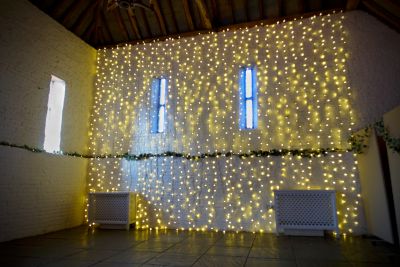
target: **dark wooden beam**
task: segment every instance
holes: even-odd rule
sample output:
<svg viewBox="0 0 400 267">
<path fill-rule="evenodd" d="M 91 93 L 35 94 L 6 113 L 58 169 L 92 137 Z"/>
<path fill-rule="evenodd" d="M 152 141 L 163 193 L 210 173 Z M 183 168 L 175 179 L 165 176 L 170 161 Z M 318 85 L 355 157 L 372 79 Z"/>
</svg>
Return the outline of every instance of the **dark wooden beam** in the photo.
<svg viewBox="0 0 400 267">
<path fill-rule="evenodd" d="M 100 17 L 100 24 L 104 27 L 106 35 L 108 35 L 110 42 L 114 42 L 114 38 L 113 37 L 110 28 L 108 24 L 107 19 L 104 13 L 104 9 L 100 9 L 99 13 Z"/>
<path fill-rule="evenodd" d="M 244 2 L 244 7 L 245 11 L 244 16 L 245 14 L 245 21 L 250 21 L 250 13 L 249 8 L 248 6 L 250 1 L 246 1 L 246 0 Z"/>
<path fill-rule="evenodd" d="M 216 0 L 211 0 L 211 9 L 213 21 L 213 25 L 214 27 L 217 26 L 217 27 L 220 26 L 220 19 L 219 8 L 217 4 Z"/>
<path fill-rule="evenodd" d="M 331 14 L 334 12 L 339 12 L 343 9 L 339 9 L 335 8 L 337 9 L 332 9 L 328 10 L 312 12 L 277 18 L 278 17 L 261 20 L 242 23 L 215 28 L 212 30 L 201 30 L 166 36 L 153 38 L 144 39 L 144 40 L 128 42 L 128 44 L 132 44 L 133 45 L 153 42 L 157 41 L 158 43 L 167 39 L 175 39 L 187 37 L 196 36 L 200 34 L 208 34 L 212 32 L 219 32 L 224 31 L 228 29 L 230 31 L 258 26 L 268 25 L 277 23 L 279 21 L 291 21 L 296 20 L 322 15 Z M 104 48 L 110 48 L 118 46 L 116 45 L 126 44 L 127 42 L 121 42 L 123 43 L 104 46 Z"/>
<path fill-rule="evenodd" d="M 259 16 L 258 16 L 260 20 L 264 18 L 264 7 L 263 0 L 258 0 Z"/>
<path fill-rule="evenodd" d="M 380 6 L 373 1 L 369 0 L 362 0 L 362 4 L 367 10 L 385 23 L 397 30 L 399 33 L 400 29 L 400 22 L 399 18 L 396 17 Z"/>
<path fill-rule="evenodd" d="M 100 26 L 96 28 L 96 47 L 99 46 L 104 45 L 105 43 L 104 34 L 101 26 Z"/>
<path fill-rule="evenodd" d="M 278 17 L 280 17 L 285 15 L 284 8 L 284 4 L 283 0 L 276 0 L 277 9 L 278 13 Z M 322 2 L 324 1 L 322 0 L 321 0 Z"/>
<path fill-rule="evenodd" d="M 163 35 L 167 35 L 167 29 L 165 23 L 164 18 L 161 11 L 158 1 L 159 0 L 151 0 L 150 2 L 151 6 L 155 13 L 160 27 L 161 31 Z"/>
<path fill-rule="evenodd" d="M 133 30 L 133 31 L 138 39 L 142 39 L 142 34 L 141 34 L 139 29 L 138 24 L 136 17 L 135 11 L 131 8 L 127 8 L 129 9 L 127 10 L 130 23 Z"/>
<path fill-rule="evenodd" d="M 195 0 L 195 2 L 198 8 L 200 15 L 203 27 L 206 29 L 212 29 L 212 25 L 207 9 L 207 7 L 204 1 L 202 0 Z"/>
<path fill-rule="evenodd" d="M 234 1 L 232 0 L 228 0 L 228 4 L 230 8 L 232 19 L 232 20 L 234 24 L 236 23 L 235 8 Z"/>
<path fill-rule="evenodd" d="M 95 21 L 95 29 L 96 33 L 95 40 L 96 40 L 95 44 L 96 46 L 101 45 L 105 43 L 104 40 L 102 33 L 103 33 L 103 28 L 101 24 L 101 19 L 99 14 L 100 10 L 101 9 L 103 8 L 103 4 L 101 0 L 98 0 L 97 3 L 98 3 L 95 11 L 94 12 L 93 18 Z"/>
<path fill-rule="evenodd" d="M 122 15 L 119 8 L 117 8 L 112 11 L 119 26 L 121 31 L 122 32 L 124 36 L 127 41 L 130 41 L 131 39 L 129 35 L 129 32 L 124 22 L 123 21 Z"/>
<path fill-rule="evenodd" d="M 348 10 L 348 11 L 357 9 L 358 6 L 360 2 L 360 0 L 347 0 L 346 6 L 346 10 Z"/>
<path fill-rule="evenodd" d="M 182 0 L 183 7 L 184 9 L 185 15 L 189 30 L 192 31 L 195 29 L 192 17 L 190 10 L 189 3 L 188 5 L 188 0 Z"/>
<path fill-rule="evenodd" d="M 90 24 L 87 26 L 82 35 L 83 39 L 87 40 L 87 42 L 90 42 L 91 37 L 93 32 L 94 32 L 95 28 L 96 24 L 95 26 L 95 21 L 92 20 Z"/>
<path fill-rule="evenodd" d="M 144 9 L 139 9 L 139 11 L 143 19 L 144 24 L 143 24 L 145 28 L 146 32 L 149 37 L 153 36 L 149 23 L 147 17 L 146 13 L 148 13 L 143 10 Z"/>
<path fill-rule="evenodd" d="M 56 18 L 60 18 L 60 16 L 62 16 L 64 10 L 70 6 L 72 4 L 70 0 L 60 0 L 62 1 L 57 0 L 53 0 L 54 2 L 52 5 L 51 9 L 50 7 L 50 12 L 51 16 Z"/>
<path fill-rule="evenodd" d="M 171 0 L 169 0 L 167 1 L 170 11 L 171 11 L 171 15 L 174 29 L 174 32 L 179 32 L 179 29 L 175 13 Z"/>
<path fill-rule="evenodd" d="M 308 12 L 305 10 L 307 9 L 306 7 L 307 3 L 305 2 L 308 0 L 299 0 L 298 3 L 299 14 L 300 13 Z"/>
<path fill-rule="evenodd" d="M 68 20 L 78 12 L 79 12 L 80 9 L 82 9 L 82 3 L 83 3 L 86 1 L 74 0 L 71 5 L 66 9 L 65 10 L 61 16 L 60 20 L 61 22 L 61 24 L 65 25 Z"/>
<path fill-rule="evenodd" d="M 97 5 L 98 4 L 97 1 L 95 2 L 89 2 L 89 3 L 80 13 L 78 17 L 75 21 L 71 27 L 71 30 L 76 33 L 78 33 L 83 24 L 83 20 L 89 16 L 90 16 L 90 13 L 94 11 L 94 9 Z"/>
</svg>

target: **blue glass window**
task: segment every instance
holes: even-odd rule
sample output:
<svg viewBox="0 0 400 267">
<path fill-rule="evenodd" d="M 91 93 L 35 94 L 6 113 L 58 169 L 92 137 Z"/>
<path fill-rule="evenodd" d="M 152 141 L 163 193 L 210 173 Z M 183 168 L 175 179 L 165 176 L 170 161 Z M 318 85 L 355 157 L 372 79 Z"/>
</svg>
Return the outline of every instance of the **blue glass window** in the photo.
<svg viewBox="0 0 400 267">
<path fill-rule="evenodd" d="M 166 123 L 166 110 L 167 88 L 167 80 L 164 78 L 155 78 L 152 83 L 152 101 L 151 124 L 152 122 L 151 129 L 151 133 L 162 133 L 165 131 Z"/>
<path fill-rule="evenodd" d="M 240 129 L 257 129 L 257 97 L 256 76 L 256 72 L 255 68 L 251 67 L 245 67 L 240 69 L 240 76 L 239 74 L 240 80 L 239 84 L 240 94 L 240 112 L 239 125 Z"/>
</svg>

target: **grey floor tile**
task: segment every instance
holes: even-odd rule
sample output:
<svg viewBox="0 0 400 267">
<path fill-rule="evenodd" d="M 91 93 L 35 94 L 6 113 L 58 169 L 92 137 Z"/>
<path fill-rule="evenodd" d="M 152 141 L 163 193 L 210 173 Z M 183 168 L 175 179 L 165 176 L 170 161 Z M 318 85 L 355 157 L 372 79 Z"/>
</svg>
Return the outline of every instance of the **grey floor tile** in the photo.
<svg viewBox="0 0 400 267">
<path fill-rule="evenodd" d="M 278 236 L 271 234 L 234 233 L 183 231 L 166 230 L 160 231 L 126 231 L 95 229 L 88 229 L 84 226 L 35 237 L 0 243 L 0 266 L 59 266 L 77 267 L 90 266 L 104 267 L 111 266 L 190 266 L 244 266 L 271 266 L 321 266 L 325 267 L 336 266 L 340 267 L 351 266 L 355 267 L 372 266 L 400 266 L 400 252 L 393 247 L 384 244 L 384 242 L 358 237 L 351 237 L 338 239 L 314 237 L 298 237 Z"/>
<path fill-rule="evenodd" d="M 0 266 L 9 267 L 34 267 L 41 266 L 45 264 L 50 260 L 48 259 L 29 257 L 1 257 L 0 260 Z"/>
<path fill-rule="evenodd" d="M 129 250 L 115 255 L 104 261 L 108 262 L 129 263 L 136 263 L 141 264 L 139 263 L 144 263 L 157 256 L 161 254 L 156 252 L 138 251 Z"/>
<path fill-rule="evenodd" d="M 230 236 L 224 236 L 218 240 L 216 241 L 215 245 L 218 246 L 234 246 L 247 247 L 251 247 L 253 243 L 254 237 L 254 235 L 242 235 L 234 236 L 228 235 Z"/>
<path fill-rule="evenodd" d="M 291 237 L 283 236 L 278 236 L 271 234 L 264 234 L 255 236 L 252 247 L 268 247 L 281 248 L 285 248 L 292 247 L 292 242 L 290 238 Z"/>
<path fill-rule="evenodd" d="M 97 249 L 116 250 L 125 250 L 131 247 L 139 244 L 144 241 L 124 240 L 120 240 L 117 238 L 106 238 L 108 239 L 90 240 L 87 243 L 83 244 L 85 248 L 90 249 Z M 118 240 L 117 242 L 115 241 Z"/>
<path fill-rule="evenodd" d="M 146 263 L 149 264 L 162 265 L 169 266 L 191 266 L 200 257 L 198 256 L 192 255 L 178 254 L 164 253 Z"/>
<path fill-rule="evenodd" d="M 75 261 L 85 261 L 92 262 L 92 263 L 104 260 L 109 258 L 120 253 L 120 252 L 112 250 L 84 250 L 78 253 L 77 253 L 65 258 L 65 259 Z"/>
<path fill-rule="evenodd" d="M 344 254 L 344 253 L 339 247 L 333 248 L 327 248 L 322 246 L 318 246 L 312 247 L 305 246 L 303 247 L 298 247 L 294 248 L 294 252 L 297 260 L 314 260 L 339 261 L 346 261 L 347 259 Z"/>
<path fill-rule="evenodd" d="M 397 267 L 400 265 L 393 263 L 383 263 L 365 262 L 352 262 L 352 266 L 355 267 Z"/>
<path fill-rule="evenodd" d="M 297 266 L 300 267 L 322 267 L 320 266 L 327 267 L 353 267 L 353 265 L 351 262 L 341 261 L 325 261 L 327 260 L 319 261 L 302 260 L 298 260 L 297 262 Z"/>
<path fill-rule="evenodd" d="M 247 257 L 249 253 L 250 249 L 251 248 L 241 247 L 227 247 L 217 246 L 213 246 L 207 251 L 206 255 L 213 255 L 232 256 L 238 256 Z"/>
<path fill-rule="evenodd" d="M 176 245 L 176 243 L 163 242 L 159 241 L 156 242 L 148 240 L 132 247 L 133 250 L 142 251 L 147 251 L 162 252 Z"/>
<path fill-rule="evenodd" d="M 385 254 L 375 252 L 369 249 L 368 250 L 362 251 L 350 252 L 352 251 L 345 251 L 345 256 L 347 260 L 354 262 L 365 262 L 386 263 L 391 263 L 391 261 L 389 257 Z"/>
<path fill-rule="evenodd" d="M 292 248 L 290 247 L 276 248 L 278 247 L 252 247 L 250 252 L 249 257 L 261 258 L 282 259 L 289 259 L 295 260 L 295 255 Z"/>
<path fill-rule="evenodd" d="M 262 266 L 275 267 L 295 267 L 297 266 L 295 261 L 283 260 L 262 259 L 260 258 L 248 258 L 245 265 L 247 267 L 258 267 Z"/>
<path fill-rule="evenodd" d="M 101 262 L 90 266 L 97 267 L 136 267 L 143 266 L 142 264 L 126 263 L 107 262 Z"/>
<path fill-rule="evenodd" d="M 61 260 L 57 260 L 49 262 L 48 263 L 43 265 L 43 267 L 87 267 L 93 264 L 93 262 L 87 261 L 73 260 L 63 259 L 59 259 Z"/>
<path fill-rule="evenodd" d="M 3 247 L 0 251 L 0 257 L 6 256 L 25 257 L 48 258 L 59 258 L 74 254 L 83 251 L 80 249 L 60 247 L 55 246 L 53 247 L 26 246 L 9 246 L 7 247 Z"/>
<path fill-rule="evenodd" d="M 215 256 L 207 255 L 207 254 L 203 256 L 192 266 L 197 267 L 219 267 L 223 266 L 236 267 L 243 266 L 245 262 L 246 258 L 247 257 L 237 257 L 219 256 Z"/>
<path fill-rule="evenodd" d="M 178 244 L 174 246 L 173 246 L 165 251 L 166 253 L 179 254 L 197 255 L 201 255 L 207 251 L 211 246 L 209 245 L 200 245 L 191 243 L 185 244 L 187 243 L 183 244 Z"/>
</svg>

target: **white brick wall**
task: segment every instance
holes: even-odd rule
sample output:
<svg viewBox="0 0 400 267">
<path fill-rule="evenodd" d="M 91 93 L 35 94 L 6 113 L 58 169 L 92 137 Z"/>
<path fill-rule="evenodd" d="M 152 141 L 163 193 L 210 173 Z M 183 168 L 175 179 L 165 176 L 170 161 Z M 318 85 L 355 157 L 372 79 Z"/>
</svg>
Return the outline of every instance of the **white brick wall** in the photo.
<svg viewBox="0 0 400 267">
<path fill-rule="evenodd" d="M 0 8 L 0 140 L 43 148 L 43 144 L 49 86 L 51 73 L 67 81 L 63 117 L 61 150 L 85 152 L 87 148 L 88 121 L 92 99 L 93 85 L 95 70 L 96 51 L 39 10 L 26 0 L 1 0 Z M 0 147 L 0 241 L 44 233 L 78 225 L 83 222 L 83 214 L 86 182 L 87 160 L 42 154 L 36 154 L 19 149 Z"/>
</svg>

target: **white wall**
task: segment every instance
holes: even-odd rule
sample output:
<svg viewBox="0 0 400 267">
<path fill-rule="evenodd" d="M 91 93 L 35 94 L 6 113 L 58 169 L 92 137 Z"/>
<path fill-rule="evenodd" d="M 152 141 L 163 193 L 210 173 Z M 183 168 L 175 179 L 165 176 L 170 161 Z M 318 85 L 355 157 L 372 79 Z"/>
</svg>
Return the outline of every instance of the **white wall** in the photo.
<svg viewBox="0 0 400 267">
<path fill-rule="evenodd" d="M 384 180 L 378 147 L 375 132 L 371 130 L 371 134 L 366 143 L 367 147 L 364 152 L 364 153 L 357 155 L 358 167 L 360 173 L 361 187 L 366 220 L 368 229 L 368 233 L 381 238 L 393 244 L 393 239 L 389 213 L 387 196 L 386 194 Z"/>
<path fill-rule="evenodd" d="M 393 197 L 395 209 L 397 226 L 400 241 L 400 154 L 392 150 L 391 148 L 387 147 L 388 154 L 388 158 L 390 170 L 391 181 Z M 387 113 L 383 116 L 384 124 L 387 128 L 391 137 L 396 138 L 400 138 L 400 106 L 399 106 Z"/>
<path fill-rule="evenodd" d="M 26 0 L 8 0 L 0 2 L 0 140 L 35 147 L 43 148 L 45 123 L 50 80 L 52 74 L 66 81 L 66 88 L 61 139 L 61 150 L 66 151 L 86 152 L 87 148 L 88 121 L 91 107 L 96 58 L 96 51 L 39 10 Z M 86 183 L 87 160 L 44 154 L 36 154 L 19 149 L 0 146 L 0 241 L 39 234 L 82 224 L 84 216 L 84 203 Z"/>
<path fill-rule="evenodd" d="M 289 149 L 348 148 L 347 140 L 354 125 L 352 98 L 350 94 L 348 56 L 352 52 L 350 42 L 352 28 L 351 13 L 325 16 L 235 31 L 222 32 L 156 43 L 99 50 L 98 55 L 98 72 L 92 127 L 91 150 L 97 153 L 161 153 L 167 151 L 193 154 L 233 151 L 239 153 L 254 150 Z M 326 157 L 308 158 L 270 156 L 249 158 L 223 157 L 191 161 L 181 158 L 164 157 L 130 162 L 117 159 L 99 159 L 90 161 L 89 188 L 93 191 L 133 190 L 141 194 L 145 200 L 139 211 L 140 225 L 175 228 L 197 228 L 229 230 L 275 231 L 274 213 L 266 209 L 273 200 L 273 189 L 337 189 L 340 228 L 343 232 L 360 233 L 366 232 L 359 195 L 359 181 L 352 153 L 330 153 Z M 238 130 L 238 92 L 239 68 L 247 65 L 255 65 L 257 69 L 258 95 L 258 129 L 251 131 Z M 167 128 L 164 134 L 150 134 L 151 106 L 150 99 L 152 78 L 161 76 L 168 78 Z"/>
<path fill-rule="evenodd" d="M 385 113 L 400 105 L 400 34 L 382 23 L 374 17 L 360 11 L 347 13 L 346 26 L 349 39 L 349 82 L 353 92 L 353 102 L 356 113 L 356 129 L 362 128 L 369 124 L 380 120 Z"/>
</svg>

